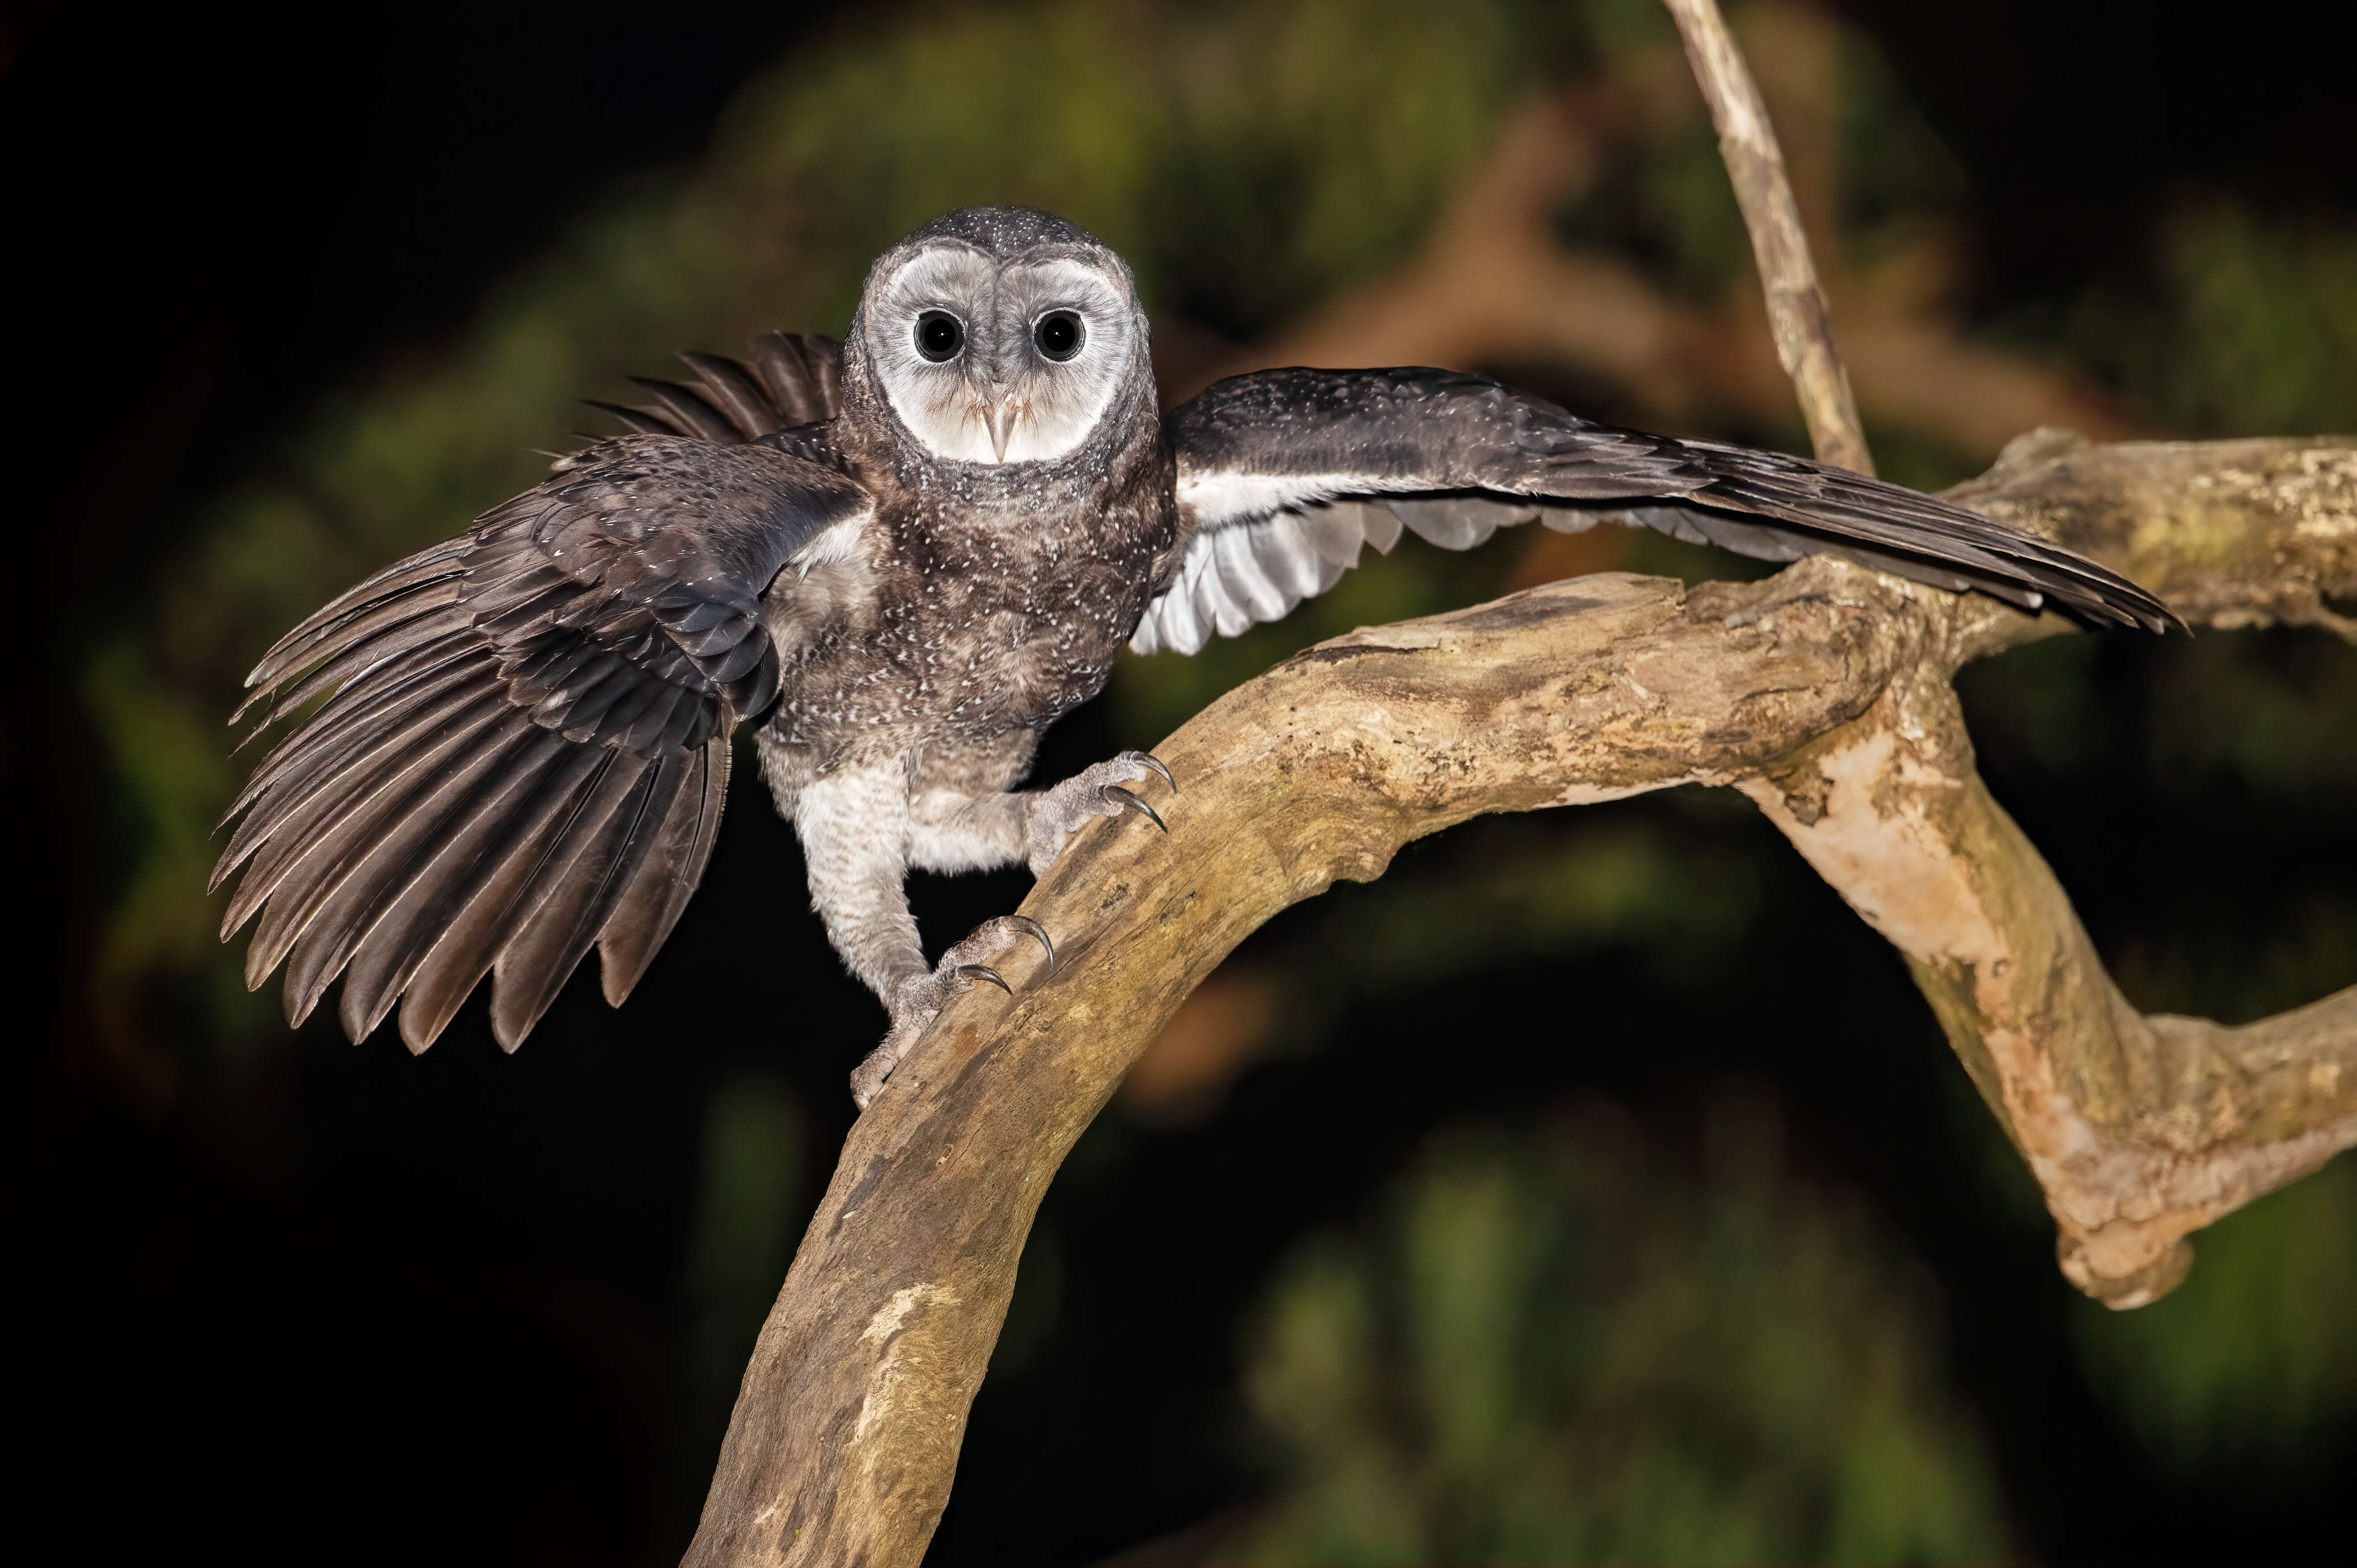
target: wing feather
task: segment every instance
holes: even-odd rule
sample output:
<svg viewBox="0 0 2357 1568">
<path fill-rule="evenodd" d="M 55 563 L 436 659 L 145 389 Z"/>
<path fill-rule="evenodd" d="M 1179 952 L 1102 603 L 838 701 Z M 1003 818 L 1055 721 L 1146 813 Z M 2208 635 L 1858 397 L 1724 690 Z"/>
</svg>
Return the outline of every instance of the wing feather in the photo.
<svg viewBox="0 0 2357 1568">
<path fill-rule="evenodd" d="M 686 754 L 670 749 L 647 757 L 619 751 L 581 810 L 578 822 L 544 877 L 546 892 L 493 962 L 497 980 L 491 1011 L 494 1036 L 503 1048 L 513 1051 L 541 1017 L 588 949 L 651 844 L 684 771 Z"/>
<path fill-rule="evenodd" d="M 756 375 L 777 413 L 782 429 L 837 417 L 841 411 L 840 378 L 841 347 L 835 340 L 815 335 L 767 332 L 751 343 Z"/>
<path fill-rule="evenodd" d="M 702 381 L 710 403 L 724 413 L 736 432 L 757 437 L 782 428 L 778 411 L 758 380 L 740 362 L 712 354 L 690 352 L 679 356 Z"/>
<path fill-rule="evenodd" d="M 521 736 L 512 714 L 496 708 L 494 697 L 467 725 L 393 767 L 371 768 L 364 785 L 350 795 L 325 795 L 327 810 L 282 842 L 271 843 L 245 876 L 262 891 L 249 896 L 242 882 L 235 915 L 257 915 L 247 960 L 248 984 L 257 987 L 296 944 L 352 877 L 369 865 L 380 849 L 436 811 L 438 794 L 470 779 L 484 763 Z"/>
<path fill-rule="evenodd" d="M 297 790 L 324 772 L 344 765 L 383 723 L 414 711 L 420 704 L 464 700 L 456 689 L 479 678 L 471 658 L 480 643 L 473 636 L 460 631 L 377 668 L 369 690 L 356 683 L 331 696 L 307 725 L 285 737 L 267 753 L 221 819 L 225 825 L 268 792 Z M 242 825 L 214 877 L 213 886 L 243 858 L 239 849 L 255 818 Z"/>
<path fill-rule="evenodd" d="M 531 834 L 539 818 L 568 802 L 582 773 L 597 763 L 598 755 L 536 727 L 526 744 L 508 750 L 497 773 L 485 778 L 469 799 L 441 820 L 434 841 L 418 845 L 404 879 L 387 877 L 371 905 L 356 912 L 348 924 L 345 945 L 322 969 L 317 984 L 323 990 L 338 959 L 348 964 L 339 1014 L 348 1036 L 362 1039 L 381 1023 L 441 936 Z"/>
<path fill-rule="evenodd" d="M 1228 597 L 1255 622 L 1282 618 L 1298 601 L 1286 596 L 1261 567 L 1254 534 L 1265 526 L 1265 519 L 1246 527 L 1223 531 L 1214 539 L 1215 563 Z"/>
<path fill-rule="evenodd" d="M 1238 636 L 1254 622 L 1247 610 L 1232 595 L 1218 563 L 1216 545 L 1205 550 L 1196 567 L 1192 596 L 1198 619 L 1214 627 L 1224 636 Z"/>
<path fill-rule="evenodd" d="M 1305 537 L 1324 561 L 1339 571 L 1355 567 L 1369 536 L 1361 514 L 1374 509 L 1355 503 L 1344 502 L 1307 509 L 1298 514 L 1297 521 Z"/>
<path fill-rule="evenodd" d="M 426 585 L 463 574 L 464 539 L 444 542 L 385 568 L 307 618 L 278 641 L 248 678 L 248 685 L 260 688 L 257 698 L 283 680 L 288 671 L 318 657 L 313 650 L 319 639 L 370 607 L 406 595 Z"/>
<path fill-rule="evenodd" d="M 694 753 L 651 844 L 598 935 L 604 995 L 610 1005 L 619 1006 L 638 983 L 679 918 L 708 860 L 724 804 L 730 767 L 731 747 L 726 737 L 716 737 Z"/>
<path fill-rule="evenodd" d="M 713 444 L 729 444 L 746 438 L 728 417 L 692 389 L 652 378 L 634 376 L 629 378 L 632 382 L 651 393 L 674 427 L 686 435 Z"/>
<path fill-rule="evenodd" d="M 371 951 L 388 945 L 392 933 L 381 929 L 383 919 L 439 862 L 450 844 L 478 829 L 508 793 L 546 787 L 550 765 L 564 748 L 562 740 L 510 712 L 501 718 L 500 733 L 489 744 L 476 747 L 387 822 L 386 829 L 308 912 L 290 912 L 302 927 L 287 950 L 285 988 L 288 1015 L 297 1022 L 309 1015 L 325 991 L 365 940 Z"/>
<path fill-rule="evenodd" d="M 561 788 L 544 793 L 519 835 L 476 891 L 442 929 L 401 990 L 400 1034 L 411 1051 L 428 1049 L 474 987 L 489 973 L 515 929 L 536 908 L 546 873 L 577 819 L 582 800 L 617 755 L 610 747 L 579 747 L 566 755 Z"/>
<path fill-rule="evenodd" d="M 629 378 L 651 395 L 652 403 L 631 407 L 589 399 L 587 403 L 619 420 L 634 433 L 690 438 L 719 444 L 748 443 L 800 426 L 834 419 L 840 413 L 840 343 L 822 336 L 768 332 L 750 342 L 751 364 L 707 353 L 683 353 L 679 357 L 697 375 L 696 388 L 652 378 Z"/>
<path fill-rule="evenodd" d="M 1325 591 L 1340 579 L 1340 568 L 1326 562 L 1308 537 L 1297 514 L 1277 513 L 1254 529 L 1255 553 L 1265 574 L 1295 603 Z"/>
<path fill-rule="evenodd" d="M 261 822 L 233 838 L 222 859 L 249 858 L 223 918 L 222 940 L 231 938 L 269 900 L 276 898 L 291 875 L 328 844 L 363 829 L 388 790 L 400 791 L 509 716 L 512 707 L 493 682 L 479 678 L 423 712 L 373 735 L 335 766 L 313 770 L 282 797 L 264 796 L 253 811 Z M 284 918 L 299 894 L 290 886 L 279 910 Z M 313 866 L 312 880 L 327 873 L 324 861 Z M 265 974 L 284 948 L 261 971 Z M 258 932 L 256 950 L 265 943 Z"/>
</svg>

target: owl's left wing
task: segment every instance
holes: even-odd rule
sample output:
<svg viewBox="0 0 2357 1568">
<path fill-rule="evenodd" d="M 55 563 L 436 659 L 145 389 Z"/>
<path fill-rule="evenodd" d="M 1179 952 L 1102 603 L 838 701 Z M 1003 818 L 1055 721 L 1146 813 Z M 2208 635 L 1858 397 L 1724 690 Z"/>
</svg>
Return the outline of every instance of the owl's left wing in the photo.
<svg viewBox="0 0 2357 1568">
<path fill-rule="evenodd" d="M 1607 521 L 1633 524 L 1781 562 L 1820 553 L 1953 591 L 1979 591 L 2029 610 L 2050 606 L 2087 622 L 2163 628 L 2182 623 L 2152 594 L 2102 566 L 2042 539 L 1918 492 L 1804 459 L 1715 443 L 1681 440 L 1592 423 L 1486 377 L 1414 367 L 1367 371 L 1275 370 L 1220 381 L 1169 414 L 1183 545 L 1169 582 L 1160 585 L 1131 642 L 1136 651 L 1196 651 L 1214 631 L 1232 636 L 1331 587 L 1367 543 L 1387 553 L 1405 528 L 1448 549 L 1472 548 L 1500 527 L 1534 521 L 1569 532 Z"/>
</svg>

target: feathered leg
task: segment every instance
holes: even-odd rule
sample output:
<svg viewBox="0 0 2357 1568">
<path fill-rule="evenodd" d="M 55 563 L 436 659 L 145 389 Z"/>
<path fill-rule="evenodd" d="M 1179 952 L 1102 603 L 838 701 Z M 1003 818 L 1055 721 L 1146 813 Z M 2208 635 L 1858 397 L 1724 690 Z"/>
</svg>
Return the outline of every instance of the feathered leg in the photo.
<svg viewBox="0 0 2357 1568">
<path fill-rule="evenodd" d="M 1006 916 L 987 922 L 947 951 L 938 965 L 927 966 L 903 886 L 908 869 L 959 873 L 1023 863 L 1043 875 L 1074 829 L 1090 818 L 1137 811 L 1162 827 L 1158 813 L 1122 784 L 1169 770 L 1144 752 L 1127 752 L 1044 790 L 973 794 L 942 787 L 909 792 L 907 769 L 890 765 L 840 770 L 802 787 L 792 811 L 804 849 L 815 906 L 845 964 L 884 1001 L 892 1020 L 885 1038 L 851 1076 L 854 1099 L 864 1109 L 907 1050 L 948 1002 L 977 983 L 1007 984 L 985 960 L 1022 935 L 1039 941 L 1051 966 L 1056 956 L 1049 933 L 1028 917 Z"/>
<path fill-rule="evenodd" d="M 1177 789 L 1168 768 L 1146 753 L 1132 750 L 1095 766 L 1045 789 L 969 794 L 948 789 L 921 789 L 911 800 L 908 862 L 912 868 L 944 873 L 997 869 L 1013 864 L 1026 864 L 1036 876 L 1045 874 L 1073 831 L 1092 818 L 1137 812 L 1163 829 L 1162 818 L 1142 798 L 1121 786 L 1157 774 Z"/>
<path fill-rule="evenodd" d="M 1026 917 L 1009 916 L 987 923 L 949 950 L 939 965 L 927 966 L 905 892 L 911 824 L 905 770 L 895 766 L 841 769 L 802 788 L 793 817 L 804 851 L 813 901 L 833 943 L 854 974 L 877 993 L 892 1020 L 885 1038 L 851 1075 L 854 1101 L 864 1110 L 897 1063 L 943 1006 L 976 983 L 1006 984 L 995 970 L 980 961 L 1021 935 L 1030 935 L 1054 954 L 1044 931 Z"/>
</svg>

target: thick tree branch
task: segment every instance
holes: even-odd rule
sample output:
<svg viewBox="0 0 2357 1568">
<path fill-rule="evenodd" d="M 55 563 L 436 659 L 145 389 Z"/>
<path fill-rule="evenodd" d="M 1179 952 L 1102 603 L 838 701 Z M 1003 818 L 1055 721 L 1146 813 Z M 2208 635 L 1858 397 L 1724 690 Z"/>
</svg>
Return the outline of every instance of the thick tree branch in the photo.
<svg viewBox="0 0 2357 1568">
<path fill-rule="evenodd" d="M 2357 1144 L 2357 988 L 2241 1031 L 2197 1019 L 2140 1016 L 2110 980 L 2050 869 L 1973 772 L 1972 751 L 1943 660 L 1928 660 L 1889 682 L 1870 709 L 1767 773 L 1738 783 L 1849 903 L 1900 950 L 1961 1058 L 2040 1182 L 2058 1226 L 2061 1269 L 2078 1287 L 2115 1307 L 2143 1306 L 2179 1281 L 2192 1259 L 2183 1236 Z"/>
<path fill-rule="evenodd" d="M 1779 145 L 1760 91 L 1714 0 L 1663 0 L 1679 29 L 1697 83 L 1703 91 L 1753 248 L 1781 365 L 1792 381 L 1819 459 L 1865 473 L 1874 472 L 1846 370 L 1835 344 L 1831 321 Z"/>
<path fill-rule="evenodd" d="M 2137 581 L 2162 596 L 2188 623 L 2224 629 L 2275 624 L 2314 627 L 2357 638 L 2357 618 L 2327 602 L 2357 600 L 2357 469 L 2346 437 L 2091 445 L 2067 430 L 2038 430 L 2009 443 L 1989 472 L 1947 492 L 1953 500 L 2129 570 Z M 2011 616 L 1982 618 L 1995 641 L 1974 647 L 1975 654 L 2029 639 L 2041 624 Z"/>
<path fill-rule="evenodd" d="M 988 1363 L 1039 1197 L 1079 1135 L 1184 999 L 1241 940 L 1282 908 L 1341 879 L 1379 876 L 1404 843 L 1483 812 L 1598 801 L 1689 781 L 1740 788 L 1861 915 L 1900 949 L 1952 1043 L 2046 1192 L 2068 1277 L 2115 1307 L 2143 1305 L 2177 1283 L 2191 1261 L 2184 1235 L 2357 1143 L 2357 988 L 2245 1028 L 2136 1013 L 2111 982 L 2050 869 L 1980 784 L 1950 677 L 1965 660 L 2066 628 L 1813 557 L 1761 584 L 1697 587 L 1615 574 L 1544 585 L 1484 607 L 1326 642 L 1222 699 L 1157 749 L 1189 785 L 1168 838 L 1101 823 L 1082 833 L 1024 906 L 1058 935 L 1064 967 L 1029 974 L 1017 997 L 974 993 L 938 1021 L 855 1128 L 749 1364 L 689 1563 L 917 1563 L 946 1501 L 969 1407 Z M 2335 441 L 2098 447 L 2045 430 L 2016 442 L 1965 499 L 2103 557 L 2214 627 L 2278 620 L 2355 630 L 2328 601 L 2357 595 L 2357 446 Z M 1789 181 L 1758 90 L 1712 0 L 1667 0 L 1711 112 L 1756 253 L 1777 349 L 1823 460 L 1873 471 Z"/>
<path fill-rule="evenodd" d="M 2072 1276 L 2117 1305 L 2150 1297 L 2182 1266 L 2181 1235 L 2357 1141 L 2357 996 L 2348 993 L 2244 1029 L 2135 1014 L 2104 974 L 2050 872 L 1979 785 L 1947 677 L 1965 658 L 2064 628 L 1818 558 L 1756 584 L 1696 586 L 1616 574 L 1556 584 L 1451 615 L 1358 632 L 1317 647 L 1225 696 L 1157 749 L 1182 780 L 1166 836 L 1112 822 L 1084 829 L 1024 907 L 1055 932 L 1063 961 L 1050 975 L 1009 954 L 1015 997 L 977 990 L 947 1011 L 856 1124 L 749 1365 L 690 1563 L 917 1563 L 946 1498 L 969 1406 L 987 1364 L 1038 1202 L 1069 1149 L 1180 1002 L 1250 930 L 1335 880 L 1378 876 L 1403 843 L 1480 813 L 1597 801 L 1690 781 L 1742 787 L 1859 910 L 1904 950 L 1961 1055 L 2048 1191 Z M 2254 442 L 2077 449 L 2049 436 L 2017 445 L 1972 499 L 2098 552 L 2215 622 L 2357 594 L 2357 442 Z"/>
</svg>

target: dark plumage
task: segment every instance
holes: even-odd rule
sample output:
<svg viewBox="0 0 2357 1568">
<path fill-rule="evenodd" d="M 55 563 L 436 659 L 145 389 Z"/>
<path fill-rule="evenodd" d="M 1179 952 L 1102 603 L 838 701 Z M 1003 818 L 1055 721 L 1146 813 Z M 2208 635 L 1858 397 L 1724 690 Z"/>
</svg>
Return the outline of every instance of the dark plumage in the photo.
<svg viewBox="0 0 2357 1568">
<path fill-rule="evenodd" d="M 752 720 L 770 791 L 803 841 L 815 904 L 845 961 L 885 999 L 894 1026 L 853 1082 L 862 1103 L 946 999 L 993 972 L 978 961 L 1028 923 L 996 921 L 928 967 L 900 887 L 907 870 L 1047 865 L 1081 821 L 1146 807 L 1125 788 L 1160 766 L 1132 752 L 1046 790 L 1014 792 L 1048 724 L 1102 688 L 1119 645 L 1190 650 L 1329 588 L 1368 542 L 1388 550 L 1403 528 L 1460 549 L 1512 522 L 1635 521 L 1774 560 L 1822 550 L 1943 587 L 2156 630 L 2175 620 L 2148 593 L 2060 547 L 1914 492 L 1792 457 L 1595 425 L 1485 378 L 1432 370 L 1272 371 L 1224 381 L 1166 418 L 1156 413 L 1145 319 L 1121 262 L 1086 233 L 1043 213 L 984 208 L 938 219 L 877 262 L 847 341 L 766 334 L 748 364 L 689 354 L 696 385 L 640 380 L 651 403 L 608 409 L 633 430 L 560 459 L 550 480 L 485 514 L 468 533 L 385 569 L 290 631 L 249 678 L 273 722 L 324 693 L 328 700 L 264 758 L 230 814 L 243 813 L 214 878 L 242 869 L 223 937 L 259 915 L 247 976 L 257 986 L 284 960 L 289 1018 L 303 1018 L 341 972 L 343 1026 L 359 1040 L 400 1000 L 404 1038 L 422 1051 L 488 971 L 496 1036 L 513 1049 L 593 944 L 618 1005 L 658 950 L 703 872 L 724 800 L 733 726 Z"/>
<path fill-rule="evenodd" d="M 325 690 L 335 694 L 262 762 L 231 810 L 246 812 L 213 876 L 247 866 L 224 921 L 229 931 L 268 905 L 249 952 L 248 983 L 257 984 L 285 958 L 289 1018 L 299 1022 L 348 963 L 342 1021 L 356 1039 L 371 1030 L 405 988 L 404 1036 L 422 1050 L 494 961 L 500 972 L 493 1025 L 504 1043 L 520 1041 L 593 940 L 604 948 L 608 1000 L 625 997 L 674 922 L 709 851 L 726 778 L 734 719 L 770 707 L 780 684 L 778 654 L 762 630 L 759 585 L 831 520 L 865 508 L 866 497 L 840 470 L 761 446 L 694 447 L 667 436 L 600 444 L 559 463 L 559 477 L 487 514 L 468 535 L 395 564 L 307 619 L 274 649 L 251 679 L 264 693 L 310 669 L 271 711 L 271 719 Z"/>
</svg>

